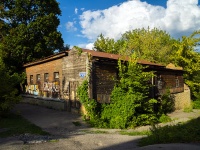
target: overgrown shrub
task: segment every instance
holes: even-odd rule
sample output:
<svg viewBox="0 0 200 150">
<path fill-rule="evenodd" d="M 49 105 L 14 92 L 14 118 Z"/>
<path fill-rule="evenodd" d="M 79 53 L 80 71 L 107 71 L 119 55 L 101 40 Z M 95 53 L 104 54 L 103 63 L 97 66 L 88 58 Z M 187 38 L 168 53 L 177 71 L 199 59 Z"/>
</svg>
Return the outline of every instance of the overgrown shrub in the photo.
<svg viewBox="0 0 200 150">
<path fill-rule="evenodd" d="M 155 99 L 149 99 L 148 95 L 149 93 L 149 89 L 151 84 L 149 82 L 153 75 L 153 73 L 151 72 L 144 72 L 144 67 L 140 66 L 142 65 L 137 64 L 137 60 L 133 58 L 134 59 L 130 60 L 127 64 L 123 64 L 120 60 L 118 65 L 119 67 L 119 77 L 120 77 L 119 81 L 115 86 L 112 92 L 111 97 L 111 102 L 108 106 L 107 104 L 102 111 L 101 119 L 105 121 L 110 128 L 124 128 L 133 127 L 141 125 L 151 124 L 157 122 L 157 119 L 156 114 L 154 111 L 154 106 L 157 102 L 157 100 Z"/>
<path fill-rule="evenodd" d="M 159 114 L 166 114 L 171 112 L 174 111 L 175 107 L 175 103 L 174 96 L 170 94 L 170 90 L 168 88 L 166 92 L 167 93 L 165 93 L 159 97 L 158 104 L 158 110 Z"/>
<path fill-rule="evenodd" d="M 20 100 L 20 96 L 17 96 L 18 92 L 18 91 L 16 87 L 21 81 L 23 79 L 16 73 L 12 75 L 9 74 L 4 65 L 2 61 L 0 59 L 0 76 L 1 80 L 0 89 L 0 116 L 5 115 L 14 105 L 16 103 Z"/>
<path fill-rule="evenodd" d="M 149 89 L 152 85 L 150 81 L 153 76 L 153 72 L 144 72 L 145 68 L 137 63 L 137 59 L 133 58 L 129 62 L 123 63 L 123 61 L 119 61 L 119 80 L 117 81 L 111 94 L 111 104 L 101 104 L 101 105 L 94 100 L 89 98 L 88 93 L 88 81 L 84 81 L 81 86 L 80 85 L 77 92 L 81 103 L 85 106 L 87 112 L 86 117 L 92 125 L 97 127 L 112 128 L 132 128 L 138 126 L 150 124 L 154 124 L 162 120 L 167 118 L 162 116 L 162 115 L 173 110 L 173 104 L 172 97 L 170 97 L 170 92 L 163 95 L 158 104 L 158 100 L 149 98 Z M 158 110 L 155 110 L 155 106 L 157 106 Z"/>
</svg>

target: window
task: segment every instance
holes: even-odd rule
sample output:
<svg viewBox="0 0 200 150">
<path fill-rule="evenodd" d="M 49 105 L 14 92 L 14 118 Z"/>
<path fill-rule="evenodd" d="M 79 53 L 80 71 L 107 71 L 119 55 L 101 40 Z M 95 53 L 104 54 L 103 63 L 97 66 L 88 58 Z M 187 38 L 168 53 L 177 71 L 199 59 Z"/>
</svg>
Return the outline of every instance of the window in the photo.
<svg viewBox="0 0 200 150">
<path fill-rule="evenodd" d="M 36 77 L 37 82 L 39 82 L 41 78 L 40 79 L 40 74 L 37 74 Z"/>
<path fill-rule="evenodd" d="M 176 83 L 176 87 L 179 87 L 179 81 L 178 76 L 176 76 L 175 83 Z"/>
<path fill-rule="evenodd" d="M 59 80 L 59 72 L 54 72 L 54 80 Z"/>
<path fill-rule="evenodd" d="M 30 75 L 30 84 L 33 84 L 33 75 Z"/>
<path fill-rule="evenodd" d="M 49 78 L 49 74 L 47 73 L 45 73 L 44 76 L 44 81 L 47 82 L 48 82 Z"/>
<path fill-rule="evenodd" d="M 157 80 L 157 86 L 159 90 L 162 90 L 163 86 L 162 78 L 161 75 L 158 75 Z"/>
</svg>

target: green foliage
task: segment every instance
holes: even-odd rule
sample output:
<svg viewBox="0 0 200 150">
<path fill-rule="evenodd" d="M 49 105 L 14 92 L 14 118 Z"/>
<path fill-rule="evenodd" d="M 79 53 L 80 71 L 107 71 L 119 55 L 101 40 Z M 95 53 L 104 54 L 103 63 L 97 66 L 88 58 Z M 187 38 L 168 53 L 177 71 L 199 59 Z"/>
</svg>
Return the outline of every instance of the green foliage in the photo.
<svg viewBox="0 0 200 150">
<path fill-rule="evenodd" d="M 110 128 L 121 128 L 134 127 L 139 125 L 143 125 L 150 124 L 157 122 L 157 119 L 156 114 L 154 111 L 154 106 L 157 102 L 157 100 L 148 98 L 148 93 L 150 85 L 151 84 L 148 84 L 150 80 L 153 75 L 151 72 L 143 72 L 143 68 L 144 69 L 141 65 L 137 64 L 137 60 L 133 58 L 131 61 L 129 61 L 127 65 L 122 64 L 120 60 L 119 63 L 119 74 L 120 78 L 119 82 L 114 88 L 111 95 L 111 102 L 109 105 L 105 105 L 102 110 L 101 119 L 106 123 L 105 125 Z"/>
<path fill-rule="evenodd" d="M 101 51 L 129 56 L 135 53 L 139 59 L 145 59 L 154 62 L 166 64 L 173 63 L 177 66 L 183 67 L 184 71 L 184 75 L 185 83 L 190 87 L 192 98 L 192 100 L 200 100 L 200 60 L 200 53 L 196 49 L 199 44 L 200 40 L 199 35 L 200 35 L 200 31 L 196 31 L 189 36 L 188 37 L 184 36 L 180 39 L 177 40 L 172 38 L 169 34 L 164 31 L 155 28 L 150 30 L 150 28 L 146 29 L 137 29 L 124 33 L 120 39 L 114 42 L 114 39 L 110 39 L 105 37 L 101 34 L 97 40 L 94 45 L 96 50 Z"/>
<path fill-rule="evenodd" d="M 200 31 L 197 31 L 187 37 L 185 36 L 183 36 L 181 40 L 177 42 L 174 46 L 175 46 L 177 50 L 175 54 L 171 56 L 172 60 L 172 62 L 178 66 L 184 67 L 183 68 L 185 72 L 184 75 L 185 83 L 190 87 L 192 99 L 194 100 L 198 100 L 200 96 L 200 55 L 198 51 L 195 51 L 195 47 L 198 46 L 200 40 L 199 35 L 200 35 Z"/>
<path fill-rule="evenodd" d="M 121 133 L 119 134 L 132 136 L 144 135 L 148 135 L 149 133 L 149 131 L 126 131 L 123 130 L 119 132 Z"/>
<path fill-rule="evenodd" d="M 140 142 L 140 146 L 144 146 L 148 145 L 164 143 L 179 143 L 188 142 L 186 143 L 195 142 L 199 142 L 200 140 L 200 128 L 199 126 L 200 122 L 200 118 L 196 118 L 198 119 L 194 119 L 185 123 L 174 125 L 168 125 L 163 127 L 159 127 L 153 126 L 151 129 L 150 134 L 146 137 L 143 138 Z"/>
<path fill-rule="evenodd" d="M 116 41 L 113 39 L 106 38 L 101 34 L 97 40 L 94 44 L 94 47 L 96 50 L 110 53 L 121 54 L 129 56 L 135 53 L 139 59 L 145 59 L 149 60 L 153 62 L 165 63 L 166 64 L 170 62 L 170 58 L 173 54 L 175 51 L 174 43 L 176 43 L 176 40 L 172 38 L 169 34 L 164 31 L 155 28 L 151 30 L 149 28 L 147 29 L 141 28 L 143 29 L 137 29 L 124 33 L 120 39 Z"/>
<path fill-rule="evenodd" d="M 122 35 L 122 40 L 127 42 L 127 48 L 125 52 L 122 53 L 132 54 L 133 52 L 140 58 L 152 61 L 153 62 L 165 63 L 165 64 L 169 63 L 170 59 L 170 56 L 173 55 L 174 50 L 174 46 L 173 45 L 176 41 L 167 33 L 165 31 L 154 28 L 155 29 L 147 29 L 141 28 L 143 29 L 137 29 L 130 31 L 127 32 Z"/>
<path fill-rule="evenodd" d="M 97 41 L 95 41 L 94 45 L 94 49 L 99 51 L 104 52 L 116 54 L 120 53 L 119 52 L 120 47 L 121 49 L 122 43 L 120 41 L 116 42 L 115 43 L 114 39 L 105 38 L 101 33 L 97 39 Z"/>
<path fill-rule="evenodd" d="M 166 114 L 171 112 L 174 111 L 175 107 L 175 102 L 174 97 L 170 94 L 170 90 L 168 88 L 165 94 L 164 92 L 163 96 L 162 94 L 160 98 L 159 97 L 158 106 L 158 110 L 160 114 Z"/>
<path fill-rule="evenodd" d="M 14 71 L 21 71 L 23 64 L 37 59 L 51 55 L 56 50 L 63 50 L 63 40 L 61 36 L 61 33 L 57 31 L 57 28 L 60 23 L 58 17 L 61 13 L 57 2 L 54 0 L 43 1 L 37 0 L 32 1 L 28 0 L 2 0 L 0 4 L 2 7 L 0 14 L 0 22 L 3 22 L 3 26 L 1 29 L 3 35 L 2 42 L 3 46 L 2 47 L 3 57 L 4 61 L 8 67 Z"/>
<path fill-rule="evenodd" d="M 97 119 L 97 114 L 98 112 L 96 110 L 97 106 L 97 102 L 93 99 L 90 99 L 88 93 L 88 81 L 86 80 L 84 80 L 82 84 L 78 87 L 77 91 L 78 97 L 82 105 L 85 107 L 87 115 L 86 113 L 85 115 L 85 119 L 90 120 L 91 124 L 93 122 L 95 122 L 96 117 Z"/>
<path fill-rule="evenodd" d="M 82 52 L 82 48 L 81 48 L 77 46 L 72 47 L 77 50 L 78 50 L 78 55 L 80 56 Z"/>
<path fill-rule="evenodd" d="M 23 77 L 16 73 L 12 75 L 9 74 L 5 67 L 5 66 L 1 60 L 0 58 L 0 77 L 2 80 L 1 79 L 0 90 L 0 115 L 2 115 L 7 112 L 12 108 L 15 103 L 19 102 L 20 98 L 21 100 L 20 96 L 17 96 L 18 92 L 18 89 L 17 91 L 16 87 L 21 81 L 22 83 Z"/>
<path fill-rule="evenodd" d="M 159 119 L 159 122 L 164 123 L 172 121 L 170 117 L 164 114 L 162 114 Z"/>
<path fill-rule="evenodd" d="M 195 100 L 197 101 L 193 101 L 193 109 L 200 109 L 200 100 Z"/>
</svg>

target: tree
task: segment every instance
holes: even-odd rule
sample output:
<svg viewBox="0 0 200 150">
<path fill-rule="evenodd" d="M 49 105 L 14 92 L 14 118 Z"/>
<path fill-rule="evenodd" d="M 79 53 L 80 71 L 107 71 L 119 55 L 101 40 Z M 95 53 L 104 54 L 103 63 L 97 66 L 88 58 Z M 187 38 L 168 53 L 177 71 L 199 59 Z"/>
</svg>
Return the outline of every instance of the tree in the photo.
<svg viewBox="0 0 200 150">
<path fill-rule="evenodd" d="M 192 95 L 192 99 L 194 100 L 198 99 L 200 101 L 200 78 L 200 53 L 194 49 L 198 46 L 199 46 L 200 38 L 199 39 L 200 33 L 200 31 L 196 31 L 187 37 L 185 36 L 181 37 L 183 38 L 177 42 L 174 46 L 175 46 L 177 50 L 174 55 L 171 56 L 171 58 L 172 62 L 178 66 L 184 67 L 183 68 L 185 72 L 184 75 L 185 82 L 190 87 Z"/>
<path fill-rule="evenodd" d="M 94 49 L 99 51 L 101 52 L 105 52 L 109 53 L 118 54 L 119 52 L 120 47 L 123 45 L 120 41 L 115 42 L 115 40 L 114 39 L 106 38 L 102 35 L 104 34 L 100 34 L 98 38 L 97 37 L 97 41 L 95 41 L 94 45 Z"/>
<path fill-rule="evenodd" d="M 174 39 L 168 34 L 164 31 L 155 28 L 151 30 L 149 29 L 150 28 L 146 29 L 142 28 L 144 29 L 137 29 L 124 33 L 120 39 L 116 41 L 113 40 L 115 39 L 104 38 L 101 34 L 95 43 L 94 42 L 94 47 L 99 51 L 112 52 L 129 56 L 135 53 L 139 59 L 146 59 L 153 62 L 165 63 L 166 65 L 170 60 L 170 56 L 174 53 L 175 49 L 173 45 L 177 41 Z"/>
<path fill-rule="evenodd" d="M 4 37 L 2 40 L 2 48 L 1 50 L 3 54 L 3 59 L 6 65 L 13 71 L 21 71 L 23 64 L 37 59 L 51 55 L 56 50 L 63 50 L 63 40 L 61 37 L 61 33 L 57 31 L 57 28 L 60 23 L 58 17 L 61 13 L 57 2 L 54 0 L 43 1 L 39 0 L 1 0 L 0 4 L 1 8 L 0 15 L 0 22 L 4 23 L 3 31 L 4 29 Z"/>
<path fill-rule="evenodd" d="M 22 83 L 23 77 L 16 73 L 15 73 L 12 75 L 10 75 L 8 71 L 5 66 L 5 65 L 2 60 L 1 53 L 0 54 L 0 79 L 3 79 L 1 80 L 0 89 L 0 117 L 9 111 L 14 105 L 14 104 L 18 102 L 21 98 L 20 96 L 17 96 L 18 91 L 16 87 L 21 81 Z M 0 46 L 1 48 L 1 43 Z"/>
</svg>

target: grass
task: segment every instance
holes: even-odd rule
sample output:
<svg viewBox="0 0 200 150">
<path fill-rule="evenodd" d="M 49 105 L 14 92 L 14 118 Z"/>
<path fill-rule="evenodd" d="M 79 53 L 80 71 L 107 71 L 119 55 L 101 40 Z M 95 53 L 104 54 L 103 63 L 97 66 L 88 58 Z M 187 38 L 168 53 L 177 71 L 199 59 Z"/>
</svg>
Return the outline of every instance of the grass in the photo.
<svg viewBox="0 0 200 150">
<path fill-rule="evenodd" d="M 139 143 L 140 146 L 144 146 L 148 145 L 164 143 L 185 143 L 196 142 L 200 143 L 200 116 L 199 118 L 193 119 L 189 121 L 184 123 L 180 123 L 176 125 L 169 125 L 162 127 L 155 127 L 157 126 L 152 127 L 150 132 L 147 137 L 142 138 L 140 142 Z"/>
<path fill-rule="evenodd" d="M 4 129 L 0 131 L 0 137 L 3 138 L 11 136 L 14 136 L 26 133 L 42 135 L 48 135 L 50 134 L 44 131 L 39 127 L 29 122 L 29 121 L 22 117 L 22 116 L 11 113 L 6 116 L 0 118 L 0 129 Z"/>
<path fill-rule="evenodd" d="M 83 130 L 83 132 L 91 134 L 107 134 L 108 132 L 109 131 L 97 130 Z"/>
<path fill-rule="evenodd" d="M 120 131 L 119 133 L 122 135 L 136 136 L 141 135 L 148 135 L 149 133 L 149 131 L 139 131 L 141 132 L 137 131 L 131 131 L 133 132 L 124 131 Z"/>
</svg>

